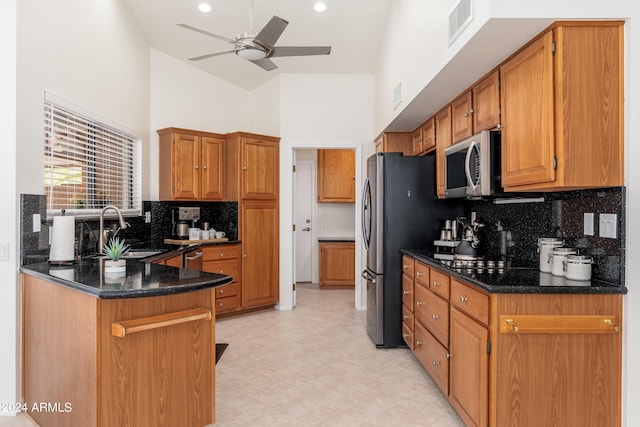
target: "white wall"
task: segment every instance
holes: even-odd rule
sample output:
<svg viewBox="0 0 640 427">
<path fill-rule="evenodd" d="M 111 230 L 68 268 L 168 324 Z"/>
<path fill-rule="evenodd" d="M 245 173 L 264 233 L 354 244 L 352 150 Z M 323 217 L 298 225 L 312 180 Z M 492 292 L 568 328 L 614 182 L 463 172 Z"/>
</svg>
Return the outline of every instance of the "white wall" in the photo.
<svg viewBox="0 0 640 427">
<path fill-rule="evenodd" d="M 3 93 L 0 104 L 10 111 L 2 115 L 6 143 L 0 160 L 3 182 L 8 184 L 2 186 L 3 207 L 1 224 L 7 228 L 0 231 L 0 239 L 10 242 L 10 263 L 0 262 L 0 271 L 6 279 L 0 288 L 0 310 L 2 321 L 0 366 L 0 402 L 19 402 L 18 389 L 20 352 L 15 337 L 20 335 L 20 282 L 17 273 L 18 193 L 43 194 L 43 94 L 45 90 L 137 132 L 143 139 L 143 151 L 148 145 L 149 87 L 148 83 L 149 53 L 147 45 L 122 2 L 90 0 L 73 0 L 16 2 L 12 0 L 2 3 L 1 21 L 3 64 Z"/>
<path fill-rule="evenodd" d="M 175 127 L 220 133 L 248 130 L 251 124 L 251 94 L 247 91 L 208 74 L 182 61 L 167 55 L 155 49 L 151 49 L 150 96 L 150 126 L 149 130 L 151 143 L 149 157 L 149 199 L 143 195 L 143 199 L 158 200 L 158 139 L 157 130 L 168 127 Z"/>
<path fill-rule="evenodd" d="M 0 156 L 0 180 L 3 184 L 0 188 L 0 203 L 3 207 L 0 211 L 0 242 L 7 242 L 9 246 L 9 260 L 0 262 L 0 275 L 3 279 L 0 283 L 0 352 L 0 402 L 19 402 L 19 351 L 20 345 L 18 329 L 17 278 L 17 255 L 16 248 L 18 231 L 15 226 L 17 221 L 16 172 L 16 91 L 15 82 L 16 76 L 17 0 L 7 0 L 0 3 L 0 52 L 2 56 L 3 65 L 0 69 L 0 127 L 3 131 L 2 156 Z M 0 412 L 1 416 L 9 413 Z"/>
<path fill-rule="evenodd" d="M 373 76 L 354 75 L 282 75 L 280 83 L 280 128 L 281 132 L 280 157 L 280 279 L 281 287 L 279 309 L 291 309 L 293 304 L 291 286 L 294 281 L 294 274 L 291 263 L 293 246 L 293 234 L 290 229 L 293 222 L 293 168 L 293 148 L 343 147 L 355 148 L 357 161 L 356 178 L 356 188 L 362 188 L 362 160 L 371 155 L 374 149 L 372 142 L 373 138 Z M 356 308 L 363 308 L 365 301 L 359 281 L 356 285 Z M 356 260 L 356 271 L 360 271 L 362 250 L 360 239 L 356 239 L 356 252 L 361 254 Z M 356 236 L 360 235 L 359 222 L 354 218 Z M 359 212 L 360 200 L 356 201 L 355 212 Z"/>
</svg>

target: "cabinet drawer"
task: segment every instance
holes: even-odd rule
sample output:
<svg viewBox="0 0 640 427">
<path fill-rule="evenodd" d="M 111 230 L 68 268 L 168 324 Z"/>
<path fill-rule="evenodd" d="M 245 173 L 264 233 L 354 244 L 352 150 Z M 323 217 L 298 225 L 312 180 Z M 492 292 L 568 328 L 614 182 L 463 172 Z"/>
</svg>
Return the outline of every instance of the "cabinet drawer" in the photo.
<svg viewBox="0 0 640 427">
<path fill-rule="evenodd" d="M 202 248 L 203 256 L 203 261 L 207 261 L 223 259 L 235 258 L 239 258 L 240 254 L 240 245 L 217 245 L 215 246 L 206 246 Z"/>
<path fill-rule="evenodd" d="M 432 292 L 421 286 L 416 286 L 416 293 L 415 298 L 416 302 L 415 315 L 417 322 L 429 330 L 445 347 L 448 346 L 449 330 L 449 304 Z"/>
<path fill-rule="evenodd" d="M 414 313 L 413 313 L 411 308 L 403 304 L 402 309 L 402 318 L 403 322 L 407 324 L 409 328 L 413 331 L 414 329 Z"/>
<path fill-rule="evenodd" d="M 457 308 L 473 317 L 486 325 L 489 320 L 489 296 L 460 282 L 451 279 L 451 304 Z"/>
<path fill-rule="evenodd" d="M 232 276 L 234 282 L 240 281 L 240 274 L 239 259 L 224 259 L 226 260 L 208 261 L 203 261 L 202 266 L 202 271 L 221 274 L 228 275 Z"/>
<path fill-rule="evenodd" d="M 410 307 L 413 311 L 414 299 L 414 283 L 413 278 L 404 274 L 402 276 L 402 302 L 404 306 Z"/>
<path fill-rule="evenodd" d="M 406 324 L 408 323 L 403 322 L 402 325 L 402 333 L 403 339 L 407 345 L 411 350 L 414 350 L 414 333 L 412 329 Z"/>
<path fill-rule="evenodd" d="M 422 365 L 446 397 L 449 393 L 449 360 L 447 351 L 427 330 L 418 323 L 416 323 L 416 328 L 414 332 L 414 353 Z"/>
<path fill-rule="evenodd" d="M 226 285 L 225 285 L 215 288 L 215 295 L 216 299 L 228 297 L 238 295 L 239 289 L 239 284 L 237 283 L 230 283 Z"/>
<path fill-rule="evenodd" d="M 408 275 L 408 276 L 413 278 L 414 276 L 414 259 L 406 255 L 403 255 L 402 260 L 402 269 L 403 273 Z"/>
<path fill-rule="evenodd" d="M 430 289 L 434 292 L 439 295 L 443 298 L 448 301 L 450 292 L 450 280 L 449 276 L 436 270 L 431 269 L 430 274 Z"/>
<path fill-rule="evenodd" d="M 420 283 L 427 287 L 429 286 L 429 268 L 425 265 L 417 261 L 415 263 L 415 280 Z"/>
<path fill-rule="evenodd" d="M 239 298 L 236 294 L 235 296 L 230 296 L 222 298 L 216 298 L 215 307 L 216 305 L 216 313 L 221 313 L 235 310 L 239 308 Z"/>
</svg>

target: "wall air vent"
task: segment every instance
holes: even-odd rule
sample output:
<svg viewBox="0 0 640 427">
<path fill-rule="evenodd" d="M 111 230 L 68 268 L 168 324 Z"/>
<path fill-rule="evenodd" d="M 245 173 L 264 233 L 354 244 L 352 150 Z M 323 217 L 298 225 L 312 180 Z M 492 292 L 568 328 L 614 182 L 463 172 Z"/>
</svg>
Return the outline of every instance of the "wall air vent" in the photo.
<svg viewBox="0 0 640 427">
<path fill-rule="evenodd" d="M 459 0 L 449 16 L 449 45 L 451 45 L 459 35 L 460 35 L 473 19 L 472 12 L 472 0 Z"/>
<path fill-rule="evenodd" d="M 393 95 L 393 109 L 397 108 L 402 102 L 402 85 L 403 84 L 399 83 L 394 90 Z"/>
</svg>

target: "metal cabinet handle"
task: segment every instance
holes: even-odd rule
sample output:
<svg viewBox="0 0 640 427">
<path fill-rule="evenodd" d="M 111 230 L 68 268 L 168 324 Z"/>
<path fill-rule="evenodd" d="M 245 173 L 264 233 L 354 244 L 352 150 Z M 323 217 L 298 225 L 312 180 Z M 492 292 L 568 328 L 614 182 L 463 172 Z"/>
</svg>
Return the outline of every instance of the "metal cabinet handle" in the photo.
<svg viewBox="0 0 640 427">
<path fill-rule="evenodd" d="M 419 306 L 424 305 L 424 302 L 418 301 L 416 301 L 416 306 Z"/>
<path fill-rule="evenodd" d="M 460 299 L 461 302 L 466 303 L 468 300 L 469 299 L 463 296 L 461 296 Z"/>
<path fill-rule="evenodd" d="M 407 295 L 411 293 L 410 292 L 406 290 L 403 290 L 403 295 Z"/>
<path fill-rule="evenodd" d="M 440 283 L 436 281 L 433 281 L 432 285 L 435 287 L 439 287 L 440 285 Z"/>
<path fill-rule="evenodd" d="M 204 164 L 203 169 L 206 170 L 207 168 L 206 164 L 205 166 Z"/>
<path fill-rule="evenodd" d="M 432 361 L 433 366 L 437 366 L 436 367 L 442 364 L 441 363 L 440 361 L 433 360 L 435 361 Z"/>
<path fill-rule="evenodd" d="M 403 315 L 403 320 L 405 320 L 409 319 L 409 316 L 407 315 Z"/>
<path fill-rule="evenodd" d="M 195 165 L 195 168 L 196 170 L 200 168 L 199 167 L 198 165 Z"/>
<path fill-rule="evenodd" d="M 424 274 L 421 272 L 416 272 L 416 276 L 419 277 L 420 277 Z"/>
<path fill-rule="evenodd" d="M 187 261 L 191 261 L 199 258 L 203 256 L 203 253 L 201 252 L 196 252 L 194 256 L 185 256 L 185 260 Z"/>
<path fill-rule="evenodd" d="M 440 317 L 436 314 L 433 314 L 432 317 L 433 320 L 438 320 L 439 318 Z"/>
<path fill-rule="evenodd" d="M 416 340 L 415 345 L 417 346 L 419 346 L 423 345 L 423 342 L 419 340 Z"/>
</svg>

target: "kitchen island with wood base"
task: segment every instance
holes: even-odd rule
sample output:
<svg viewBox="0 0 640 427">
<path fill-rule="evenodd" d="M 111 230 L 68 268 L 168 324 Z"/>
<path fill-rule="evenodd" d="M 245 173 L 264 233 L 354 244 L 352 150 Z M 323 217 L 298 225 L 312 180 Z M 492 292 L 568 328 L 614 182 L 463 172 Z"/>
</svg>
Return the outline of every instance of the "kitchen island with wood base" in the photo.
<svg viewBox="0 0 640 427">
<path fill-rule="evenodd" d="M 23 279 L 23 402 L 28 415 L 42 426 L 203 426 L 215 422 L 215 303 L 214 288 L 232 281 L 229 276 L 194 271 L 141 262 L 127 261 L 127 272 L 120 277 L 105 275 L 102 259 L 81 261 L 66 268 L 56 268 L 43 264 L 22 267 Z"/>
</svg>

